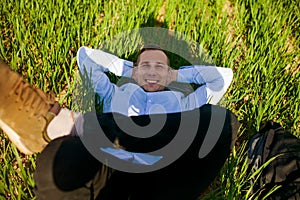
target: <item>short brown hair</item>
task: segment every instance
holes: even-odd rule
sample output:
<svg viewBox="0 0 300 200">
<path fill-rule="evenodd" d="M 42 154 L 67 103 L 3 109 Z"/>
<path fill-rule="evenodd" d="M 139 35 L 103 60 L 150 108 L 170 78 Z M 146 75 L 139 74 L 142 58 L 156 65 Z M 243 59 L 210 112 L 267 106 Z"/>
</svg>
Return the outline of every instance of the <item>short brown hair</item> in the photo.
<svg viewBox="0 0 300 200">
<path fill-rule="evenodd" d="M 170 60 L 168 56 L 167 52 L 158 45 L 154 44 L 147 44 L 143 46 L 140 50 L 138 54 L 137 61 L 136 59 L 135 65 L 137 65 L 138 64 L 140 59 L 140 55 L 145 51 L 150 50 L 159 50 L 163 52 L 167 57 L 167 61 L 169 66 L 170 64 Z"/>
</svg>

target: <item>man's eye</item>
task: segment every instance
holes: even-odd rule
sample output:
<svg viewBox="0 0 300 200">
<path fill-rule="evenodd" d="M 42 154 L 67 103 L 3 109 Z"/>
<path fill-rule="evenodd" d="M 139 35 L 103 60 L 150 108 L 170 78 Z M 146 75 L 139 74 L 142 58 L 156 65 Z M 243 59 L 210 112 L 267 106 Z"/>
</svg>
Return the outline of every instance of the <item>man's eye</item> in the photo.
<svg viewBox="0 0 300 200">
<path fill-rule="evenodd" d="M 143 68 L 149 68 L 151 66 L 147 64 L 144 64 L 140 66 Z"/>
<path fill-rule="evenodd" d="M 156 68 L 164 68 L 164 65 L 156 65 Z"/>
</svg>

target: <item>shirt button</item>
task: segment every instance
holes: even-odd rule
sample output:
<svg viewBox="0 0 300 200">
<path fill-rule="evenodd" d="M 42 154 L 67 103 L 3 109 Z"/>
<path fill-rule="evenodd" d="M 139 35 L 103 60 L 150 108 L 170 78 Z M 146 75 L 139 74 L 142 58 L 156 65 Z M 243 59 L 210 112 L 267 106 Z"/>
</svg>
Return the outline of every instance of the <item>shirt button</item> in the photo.
<svg viewBox="0 0 300 200">
<path fill-rule="evenodd" d="M 153 102 L 151 101 L 153 100 L 148 100 L 149 103 Z"/>
</svg>

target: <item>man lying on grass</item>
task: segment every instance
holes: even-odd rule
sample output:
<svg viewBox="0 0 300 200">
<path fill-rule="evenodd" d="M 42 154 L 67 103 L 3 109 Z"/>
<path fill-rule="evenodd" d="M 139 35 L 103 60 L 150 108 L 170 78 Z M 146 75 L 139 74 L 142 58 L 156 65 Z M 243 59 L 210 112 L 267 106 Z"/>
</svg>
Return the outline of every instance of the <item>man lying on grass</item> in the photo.
<svg viewBox="0 0 300 200">
<path fill-rule="evenodd" d="M 41 152 L 37 158 L 37 168 L 34 176 L 36 184 L 35 193 L 38 199 L 128 199 L 132 200 L 187 199 L 196 199 L 215 178 L 228 156 L 239 126 L 236 118 L 229 110 L 210 104 L 217 104 L 225 93 L 232 80 L 232 69 L 209 66 L 188 66 L 175 70 L 171 68 L 169 59 L 165 51 L 156 45 L 147 45 L 141 49 L 135 66 L 130 62 L 99 50 L 82 47 L 78 50 L 77 58 L 80 72 L 88 77 L 94 89 L 103 103 L 103 113 L 97 113 L 96 123 L 92 113 L 81 114 L 60 107 L 53 98 L 47 96 L 38 89 L 31 87 L 19 75 L 12 71 L 3 63 L 0 68 L 2 97 L 0 97 L 0 125 L 20 151 L 27 154 Z M 110 167 L 112 162 L 119 160 L 133 164 L 132 167 L 146 164 L 151 167 L 148 161 L 149 156 L 148 152 L 156 151 L 175 140 L 177 133 L 182 132 L 180 128 L 183 121 L 187 121 L 192 126 L 196 124 L 196 128 L 182 130 L 188 139 L 192 131 L 196 133 L 190 146 L 173 162 L 162 168 L 145 172 L 125 171 Z M 102 145 L 91 148 L 82 140 L 97 144 L 102 142 L 96 139 L 102 129 L 116 148 L 112 146 L 107 151 L 106 162 L 100 162 L 96 154 L 106 155 L 101 151 Z M 201 86 L 188 94 L 173 90 L 168 87 L 174 81 L 197 84 Z M 132 77 L 135 82 L 129 82 L 119 86 L 111 82 L 104 72 L 108 71 L 120 76 Z M 148 138 L 142 138 L 142 134 L 155 132 L 149 125 L 150 121 L 166 119 L 162 128 L 156 135 Z M 132 131 L 136 135 L 141 135 L 141 138 L 130 136 L 119 124 L 127 125 L 126 130 L 133 130 L 129 123 L 129 119 L 146 128 L 141 132 Z M 202 145 L 211 145 L 210 151 L 202 157 L 200 155 Z M 167 152 L 171 155 L 176 154 L 177 149 L 181 149 L 182 144 L 178 142 L 172 150 Z M 215 137 L 215 142 L 207 142 L 207 138 Z M 161 162 L 169 156 L 164 156 L 157 163 Z M 131 155 L 133 159 L 124 159 Z M 101 130 L 96 124 L 101 124 Z"/>
</svg>

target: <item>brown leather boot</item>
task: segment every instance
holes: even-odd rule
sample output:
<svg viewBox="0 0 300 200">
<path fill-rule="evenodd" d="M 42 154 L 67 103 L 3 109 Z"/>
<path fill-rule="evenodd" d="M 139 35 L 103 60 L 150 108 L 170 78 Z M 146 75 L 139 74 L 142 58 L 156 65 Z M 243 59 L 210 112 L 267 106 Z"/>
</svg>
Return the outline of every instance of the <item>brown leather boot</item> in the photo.
<svg viewBox="0 0 300 200">
<path fill-rule="evenodd" d="M 53 96 L 47 95 L 41 90 L 32 86 L 23 79 L 22 76 L 15 72 L 7 65 L 0 60 L 0 128 L 7 134 L 9 138 L 23 154 L 31 154 L 42 151 L 50 140 L 46 132 L 46 129 L 51 120 L 60 112 L 60 106 L 55 100 Z"/>
</svg>

